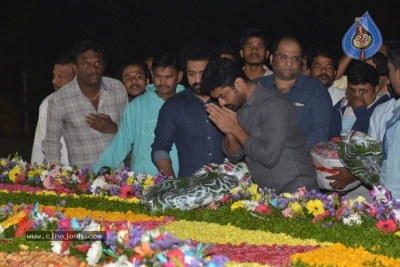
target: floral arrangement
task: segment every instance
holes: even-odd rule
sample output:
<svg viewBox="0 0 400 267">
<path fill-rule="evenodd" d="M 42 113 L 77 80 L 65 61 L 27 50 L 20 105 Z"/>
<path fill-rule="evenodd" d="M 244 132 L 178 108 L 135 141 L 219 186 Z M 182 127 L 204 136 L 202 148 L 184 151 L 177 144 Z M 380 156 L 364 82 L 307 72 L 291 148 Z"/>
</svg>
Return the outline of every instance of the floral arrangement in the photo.
<svg viewBox="0 0 400 267">
<path fill-rule="evenodd" d="M 365 220 L 377 219 L 376 227 L 385 233 L 394 232 L 400 236 L 400 232 L 396 232 L 400 224 L 400 201 L 392 198 L 390 192 L 380 185 L 374 187 L 370 195 L 376 199 L 369 204 L 363 197 L 359 196 L 357 198 L 348 200 L 337 193 L 328 194 L 318 193 L 314 190 L 308 191 L 301 187 L 295 194 L 285 193 L 277 196 L 274 191 L 266 188 L 260 190 L 254 183 L 250 186 L 243 184 L 241 186 L 232 190 L 232 197 L 227 201 L 231 202 L 231 210 L 243 208 L 252 212 L 256 215 L 268 215 L 274 212 L 280 212 L 284 217 L 293 218 L 312 218 L 313 224 L 320 223 L 323 228 L 333 227 L 340 222 L 346 225 L 360 225 Z"/>
<path fill-rule="evenodd" d="M 17 155 L 11 159 L 0 158 L 0 185 L 8 190 L 37 191 L 37 188 L 54 191 L 60 194 L 65 194 L 69 195 L 76 194 L 92 194 L 102 196 L 117 196 L 123 198 L 135 198 L 140 199 L 144 190 L 149 186 L 161 183 L 170 178 L 159 173 L 154 176 L 143 173 L 135 173 L 125 169 L 120 172 L 116 172 L 106 169 L 101 169 L 96 175 L 91 168 L 87 167 L 80 169 L 67 166 L 63 166 L 55 164 L 43 163 L 38 164 L 36 163 L 32 165 L 24 161 Z M 12 187 L 5 186 L 10 183 Z"/>
<path fill-rule="evenodd" d="M 32 234 L 35 238 L 39 237 L 34 233 L 44 233 L 38 231 L 47 231 L 53 233 L 47 238 L 51 245 L 51 249 L 54 254 L 68 255 L 72 249 L 76 254 L 84 253 L 88 265 L 95 266 L 101 260 L 107 266 L 213 266 L 223 266 L 228 259 L 227 257 L 215 255 L 206 258 L 205 252 L 212 244 L 203 246 L 200 242 L 194 247 L 189 240 L 179 240 L 170 233 L 165 232 L 162 227 L 154 229 L 145 229 L 139 225 L 135 225 L 129 221 L 121 222 L 96 221 L 89 217 L 84 218 L 69 218 L 63 215 L 63 211 L 44 206 L 39 208 L 39 204 L 15 206 L 11 203 L 0 209 L 0 239 L 6 240 L 11 236 L 18 238 L 26 234 L 27 240 Z M 76 238 L 82 234 L 82 240 Z"/>
</svg>

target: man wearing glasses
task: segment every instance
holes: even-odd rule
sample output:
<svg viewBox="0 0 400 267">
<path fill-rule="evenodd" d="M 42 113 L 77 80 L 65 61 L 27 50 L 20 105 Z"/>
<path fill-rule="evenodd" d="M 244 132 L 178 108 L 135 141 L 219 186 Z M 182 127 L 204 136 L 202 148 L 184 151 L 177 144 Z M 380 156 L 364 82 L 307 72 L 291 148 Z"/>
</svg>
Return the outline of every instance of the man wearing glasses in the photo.
<svg viewBox="0 0 400 267">
<path fill-rule="evenodd" d="M 263 77 L 258 80 L 267 87 L 274 87 L 291 99 L 296 109 L 299 123 L 308 148 L 317 143 L 328 140 L 332 117 L 332 101 L 330 96 L 324 85 L 319 80 L 302 75 L 303 55 L 302 48 L 298 40 L 292 37 L 283 37 L 274 43 L 270 56 L 270 60 L 274 74 L 269 76 Z"/>
</svg>

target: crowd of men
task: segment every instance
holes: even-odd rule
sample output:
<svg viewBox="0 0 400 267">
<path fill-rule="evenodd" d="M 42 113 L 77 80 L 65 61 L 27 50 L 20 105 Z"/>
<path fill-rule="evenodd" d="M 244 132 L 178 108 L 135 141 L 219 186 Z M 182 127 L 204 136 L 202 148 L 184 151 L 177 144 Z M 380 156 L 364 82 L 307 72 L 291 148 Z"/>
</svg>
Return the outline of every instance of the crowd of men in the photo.
<svg viewBox="0 0 400 267">
<path fill-rule="evenodd" d="M 313 145 L 336 138 L 351 130 L 362 131 L 383 142 L 383 160 L 381 183 L 389 189 L 395 198 L 400 198 L 400 159 L 396 152 L 399 145 L 396 139 L 400 133 L 399 113 L 400 77 L 400 44 L 396 42 L 385 43 L 374 56 L 364 61 L 353 60 L 344 54 L 340 59 L 325 49 L 304 50 L 296 38 L 288 36 L 276 40 L 270 48 L 264 30 L 250 28 L 244 31 L 240 39 L 240 51 L 235 51 L 227 45 L 218 46 L 208 40 L 192 40 L 183 47 L 179 57 L 173 53 L 164 53 L 124 65 L 116 76 L 119 80 L 103 76 L 107 63 L 102 45 L 90 40 L 76 43 L 70 55 L 63 56 L 55 62 L 53 73 L 54 92 L 43 101 L 40 107 L 31 163 L 49 162 L 80 167 L 90 166 L 97 172 L 103 167 L 118 169 L 129 167 L 133 172 L 160 173 L 174 177 L 188 177 L 208 163 L 223 163 L 226 157 L 232 163 L 246 161 L 253 180 L 262 188 L 274 189 L 277 193 L 297 191 L 300 187 L 319 190 L 313 163 L 308 151 Z M 358 179 L 345 168 L 336 168 L 340 173 L 329 177 L 333 189 L 340 190 Z M 362 185 L 351 193 L 367 196 L 370 188 Z M 188 78 L 188 89 L 180 84 L 184 74 Z M 239 56 L 244 63 L 239 65 Z"/>
</svg>

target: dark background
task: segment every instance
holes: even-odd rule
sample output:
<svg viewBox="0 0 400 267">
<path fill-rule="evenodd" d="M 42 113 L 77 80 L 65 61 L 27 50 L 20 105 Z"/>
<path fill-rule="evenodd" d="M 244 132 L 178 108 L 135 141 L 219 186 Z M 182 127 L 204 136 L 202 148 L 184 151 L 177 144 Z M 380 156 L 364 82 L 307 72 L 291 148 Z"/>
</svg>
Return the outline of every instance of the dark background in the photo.
<svg viewBox="0 0 400 267">
<path fill-rule="evenodd" d="M 94 39 L 104 45 L 109 62 L 107 73 L 113 77 L 123 63 L 168 51 L 178 52 L 189 39 L 200 38 L 209 39 L 221 44 L 229 44 L 237 49 L 240 36 L 243 30 L 250 27 L 260 28 L 266 30 L 271 43 L 280 36 L 286 34 L 293 35 L 299 39 L 305 47 L 312 46 L 324 46 L 341 55 L 341 40 L 356 16 L 361 16 L 368 11 L 381 32 L 384 40 L 398 40 L 400 35 L 400 0 L 333 0 L 329 1 L 293 0 L 236 0 L 183 0 L 179 1 L 155 0 L 140 1 L 128 0 L 0 0 L 0 158 L 17 151 L 25 160 L 30 161 L 31 147 L 37 121 L 39 105 L 44 98 L 53 91 L 51 80 L 54 59 L 60 55 L 70 52 L 74 43 L 86 39 Z M 26 72 L 26 84 L 27 92 L 25 105 L 22 76 Z"/>
</svg>

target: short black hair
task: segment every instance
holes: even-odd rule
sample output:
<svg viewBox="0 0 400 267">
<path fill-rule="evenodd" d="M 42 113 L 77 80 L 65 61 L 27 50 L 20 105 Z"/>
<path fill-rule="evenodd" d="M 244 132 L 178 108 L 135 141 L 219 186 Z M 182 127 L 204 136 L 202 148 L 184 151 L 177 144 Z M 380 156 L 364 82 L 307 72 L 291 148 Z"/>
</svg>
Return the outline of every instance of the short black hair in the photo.
<svg viewBox="0 0 400 267">
<path fill-rule="evenodd" d="M 371 84 L 374 89 L 379 83 L 379 75 L 376 69 L 371 65 L 363 61 L 355 60 L 356 61 L 352 61 L 348 67 L 347 71 L 347 75 L 348 83 L 350 83 L 354 85 L 365 84 Z"/>
<path fill-rule="evenodd" d="M 238 63 L 231 60 L 227 58 L 218 58 L 208 64 L 204 71 L 202 75 L 201 84 L 201 94 L 208 94 L 214 90 L 218 87 L 234 87 L 234 83 L 237 78 L 242 78 L 246 82 L 251 81 L 245 74 L 242 68 Z"/>
<path fill-rule="evenodd" d="M 307 56 L 307 68 L 310 69 L 311 69 L 312 65 L 313 62 L 316 57 L 321 56 L 331 59 L 333 63 L 334 69 L 337 70 L 338 68 L 338 57 L 331 52 L 332 51 L 321 49 L 311 49 L 313 50 L 309 50 Z"/>
<path fill-rule="evenodd" d="M 387 65 L 388 61 L 388 57 L 383 54 L 384 53 L 378 52 L 368 59 L 372 59 L 373 63 L 377 66 L 375 68 L 380 76 L 387 76 L 388 74 L 388 67 Z"/>
<path fill-rule="evenodd" d="M 104 47 L 95 41 L 89 40 L 79 42 L 75 43 L 72 49 L 72 55 L 74 58 L 74 63 L 76 66 L 78 56 L 85 52 L 89 50 L 92 50 L 101 54 L 102 54 L 104 66 L 105 68 L 107 64 L 107 59 L 106 59 Z"/>
<path fill-rule="evenodd" d="M 238 61 L 238 56 L 236 51 L 228 44 L 222 44 L 218 47 L 220 55 L 224 54 L 228 54 L 233 56 L 236 62 Z"/>
<path fill-rule="evenodd" d="M 397 42 L 390 42 L 388 45 L 388 57 L 391 63 L 392 63 L 396 70 L 400 68 L 400 41 L 395 41 Z"/>
<path fill-rule="evenodd" d="M 178 73 L 181 69 L 180 65 L 179 64 L 178 58 L 175 53 L 169 52 L 165 52 L 167 53 L 158 54 L 160 55 L 155 56 L 152 62 L 152 70 L 153 70 L 158 67 L 165 68 L 171 67 L 175 68 Z"/>
<path fill-rule="evenodd" d="M 271 50 L 271 54 L 275 55 L 278 49 L 279 45 L 282 41 L 292 41 L 298 44 L 300 48 L 301 52 L 301 55 L 299 56 L 303 57 L 304 54 L 302 46 L 298 39 L 292 36 L 288 36 L 286 35 L 281 37 L 274 42 Z"/>
<path fill-rule="evenodd" d="M 74 59 L 72 55 L 70 54 L 65 54 L 55 59 L 54 64 L 65 65 L 72 63 L 74 63 Z"/>
<path fill-rule="evenodd" d="M 216 47 L 211 41 L 205 40 L 193 40 L 184 46 L 180 54 L 180 64 L 183 70 L 186 71 L 186 65 L 188 60 L 192 60 L 196 61 L 203 60 L 208 60 L 209 62 L 220 56 Z"/>
<path fill-rule="evenodd" d="M 244 31 L 242 34 L 239 42 L 240 48 L 242 51 L 244 48 L 244 46 L 248 39 L 254 37 L 262 39 L 267 50 L 268 48 L 268 42 L 266 34 L 264 30 L 253 28 L 249 28 L 245 30 Z"/>
<path fill-rule="evenodd" d="M 149 80 L 149 83 L 152 83 L 152 76 L 150 70 L 149 70 L 147 65 L 142 61 L 134 61 L 124 65 L 118 70 L 117 75 L 116 77 L 121 81 L 123 82 L 123 72 L 126 67 L 131 66 L 139 66 L 143 70 L 145 77 L 146 80 Z"/>
</svg>

